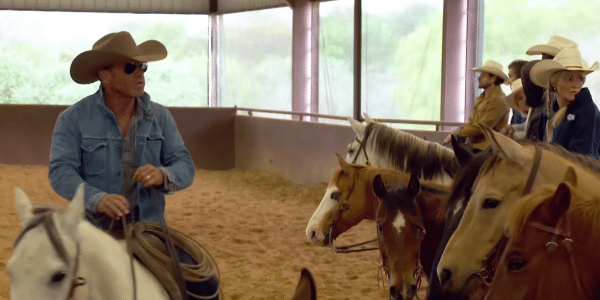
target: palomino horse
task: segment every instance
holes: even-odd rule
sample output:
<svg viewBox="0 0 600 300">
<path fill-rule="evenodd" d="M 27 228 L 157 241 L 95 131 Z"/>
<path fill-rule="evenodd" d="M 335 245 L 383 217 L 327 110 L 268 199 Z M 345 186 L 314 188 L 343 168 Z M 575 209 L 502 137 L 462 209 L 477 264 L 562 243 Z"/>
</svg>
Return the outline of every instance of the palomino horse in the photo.
<svg viewBox="0 0 600 300">
<path fill-rule="evenodd" d="M 373 181 L 373 191 L 380 201 L 376 216 L 377 233 L 383 268 L 387 275 L 390 288 L 390 299 L 396 300 L 413 299 L 419 288 L 424 267 L 428 276 L 431 268 L 435 253 L 441 239 L 443 230 L 443 222 L 437 219 L 437 210 L 440 206 L 439 198 L 432 201 L 420 195 L 421 188 L 418 178 L 412 175 L 408 183 L 396 183 L 385 185 L 380 176 L 376 176 Z"/>
<path fill-rule="evenodd" d="M 427 141 L 407 132 L 392 128 L 384 124 L 374 122 L 368 118 L 366 126 L 352 118 L 348 118 L 351 126 L 356 133 L 354 141 L 348 145 L 348 151 L 346 157 L 347 162 L 393 169 L 410 174 L 415 174 L 421 180 L 432 181 L 444 185 L 450 185 L 453 176 L 458 167 L 458 163 L 452 150 L 434 142 Z"/>
<path fill-rule="evenodd" d="M 587 157 L 569 152 L 563 148 L 547 144 L 518 143 L 503 135 L 495 132 L 485 126 L 483 130 L 493 149 L 493 154 L 483 165 L 475 182 L 472 195 L 458 227 L 447 244 L 437 270 L 440 281 L 445 290 L 458 293 L 465 293 L 465 287 L 470 286 L 473 280 L 478 281 L 493 276 L 493 257 L 499 257 L 495 250 L 502 236 L 507 216 L 516 200 L 530 192 L 537 192 L 540 187 L 546 184 L 559 184 L 563 178 L 557 174 L 563 174 L 567 167 L 572 166 L 580 180 L 582 192 L 592 194 L 597 192 L 597 187 L 600 182 L 600 162 Z"/>
<path fill-rule="evenodd" d="M 17 300 L 26 299 L 85 299 L 90 300 L 113 299 L 171 299 L 161 284 L 149 270 L 136 260 L 130 260 L 124 240 L 118 241 L 84 219 L 84 191 L 83 184 L 78 188 L 74 197 L 66 211 L 57 211 L 50 209 L 32 209 L 31 201 L 22 190 L 15 188 L 15 207 L 20 217 L 23 229 L 15 241 L 12 255 L 7 264 L 7 271 L 11 287 L 11 299 Z M 307 269 L 303 269 L 292 300 L 316 300 L 316 288 L 311 274 Z M 135 274 L 134 280 L 131 273 Z"/>
<path fill-rule="evenodd" d="M 343 160 L 341 156 L 336 155 L 341 168 L 334 172 L 326 190 L 325 194 L 319 205 L 313 214 L 306 228 L 306 235 L 313 244 L 321 246 L 333 246 L 333 242 L 338 236 L 363 220 L 374 220 L 378 204 L 378 200 L 372 190 L 372 183 L 375 176 L 380 175 L 384 183 L 401 182 L 409 182 L 410 175 L 394 170 L 355 164 L 349 164 Z M 447 192 L 447 187 L 430 182 L 423 182 L 422 185 L 430 187 L 427 191 L 423 191 L 423 196 L 429 198 L 444 198 Z"/>
<path fill-rule="evenodd" d="M 576 180 L 566 179 L 566 183 L 545 186 L 535 193 L 518 200 L 510 214 L 508 225 L 510 238 L 487 297 L 488 300 L 505 299 L 545 299 L 600 299 L 600 257 L 596 249 L 600 243 L 600 197 L 587 195 L 576 189 Z"/>
</svg>

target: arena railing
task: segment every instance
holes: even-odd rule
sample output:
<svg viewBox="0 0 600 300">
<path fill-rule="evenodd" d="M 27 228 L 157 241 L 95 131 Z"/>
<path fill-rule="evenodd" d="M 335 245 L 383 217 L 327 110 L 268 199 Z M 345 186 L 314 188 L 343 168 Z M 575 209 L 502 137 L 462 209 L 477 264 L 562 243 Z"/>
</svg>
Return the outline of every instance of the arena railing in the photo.
<svg viewBox="0 0 600 300">
<path fill-rule="evenodd" d="M 248 116 L 252 117 L 254 112 L 277 114 L 290 115 L 298 117 L 298 121 L 305 121 L 305 117 L 310 119 L 306 121 L 317 121 L 312 118 L 321 118 L 337 120 L 347 120 L 347 117 L 332 115 L 313 113 L 299 112 L 291 111 L 271 110 L 267 109 L 245 108 L 234 106 L 236 113 L 240 111 L 248 113 Z M 373 120 L 383 123 L 403 124 L 418 125 L 428 125 L 435 126 L 435 131 L 439 132 L 442 126 L 451 127 L 459 127 L 465 124 L 464 123 L 458 122 L 435 121 L 417 120 L 388 119 L 379 118 L 373 118 Z"/>
</svg>

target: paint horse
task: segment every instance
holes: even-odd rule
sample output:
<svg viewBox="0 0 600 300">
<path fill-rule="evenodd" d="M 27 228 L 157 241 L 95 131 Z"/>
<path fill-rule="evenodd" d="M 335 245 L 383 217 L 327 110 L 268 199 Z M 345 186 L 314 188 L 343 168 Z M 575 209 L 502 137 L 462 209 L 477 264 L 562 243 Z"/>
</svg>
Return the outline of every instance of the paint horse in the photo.
<svg viewBox="0 0 600 300">
<path fill-rule="evenodd" d="M 394 183 L 386 185 L 378 174 L 373 181 L 373 191 L 377 196 L 380 202 L 376 215 L 377 233 L 383 268 L 387 275 L 390 294 L 390 299 L 396 300 L 413 299 L 416 295 L 420 286 L 421 276 L 425 273 L 430 276 L 429 272 L 423 270 L 431 270 L 433 259 L 441 239 L 444 224 L 437 219 L 437 210 L 440 206 L 439 201 L 433 201 L 422 196 L 421 191 L 421 186 L 417 177 L 412 175 L 408 183 Z M 430 189 L 423 185 L 424 190 Z"/>
<path fill-rule="evenodd" d="M 348 117 L 351 126 L 356 133 L 354 141 L 348 145 L 348 150 L 345 160 L 350 163 L 363 164 L 393 169 L 410 174 L 415 174 L 421 180 L 431 181 L 446 186 L 450 185 L 453 177 L 459 165 L 452 150 L 434 142 L 427 141 L 407 132 L 392 128 L 384 124 L 374 122 L 367 116 L 367 125 Z"/>
<path fill-rule="evenodd" d="M 510 214 L 508 225 L 510 238 L 494 279 L 487 300 L 504 299 L 529 299 L 533 300 L 550 299 L 600 299 L 600 257 L 597 248 L 600 243 L 600 196 L 586 194 L 577 189 L 576 176 L 569 166 L 564 184 L 548 185 L 536 192 L 518 200 Z"/>
<path fill-rule="evenodd" d="M 597 192 L 597 187 L 600 183 L 600 162 L 585 156 L 572 153 L 560 147 L 547 144 L 518 143 L 507 137 L 483 126 L 484 134 L 491 144 L 494 153 L 482 166 L 474 185 L 472 194 L 459 225 L 446 246 L 437 270 L 439 278 L 444 290 L 459 294 L 465 294 L 465 287 L 470 286 L 471 281 L 483 279 L 487 281 L 493 277 L 494 269 L 493 263 L 499 255 L 499 243 L 503 234 L 506 218 L 516 200 L 530 192 L 535 193 L 542 186 L 548 184 L 558 185 L 563 179 L 556 174 L 563 174 L 566 168 L 573 167 L 580 182 L 580 187 L 583 193 L 593 194 Z"/>
<path fill-rule="evenodd" d="M 20 217 L 23 229 L 15 241 L 12 255 L 7 264 L 7 271 L 11 289 L 11 300 L 29 299 L 47 299 L 51 300 L 74 299 L 100 300 L 105 299 L 162 299 L 166 300 L 171 299 L 161 284 L 151 272 L 136 260 L 130 260 L 124 240 L 118 241 L 84 219 L 84 191 L 82 183 L 65 212 L 46 208 L 32 208 L 31 201 L 22 190 L 15 188 L 15 207 Z M 311 274 L 307 269 L 303 269 L 292 300 L 316 300 L 316 288 Z M 135 274 L 135 281 L 131 274 Z"/>
<path fill-rule="evenodd" d="M 336 155 L 341 168 L 334 172 L 322 200 L 310 219 L 306 229 L 307 238 L 315 245 L 324 246 L 330 246 L 335 250 L 333 241 L 340 235 L 363 220 L 375 220 L 377 208 L 379 204 L 376 196 L 372 190 L 372 183 L 375 176 L 380 174 L 382 181 L 386 184 L 394 182 L 408 182 L 411 175 L 394 170 L 347 163 L 340 155 Z M 423 181 L 421 185 L 431 187 L 423 192 L 423 197 L 434 199 L 439 202 L 443 202 L 449 188 L 432 182 Z"/>
</svg>

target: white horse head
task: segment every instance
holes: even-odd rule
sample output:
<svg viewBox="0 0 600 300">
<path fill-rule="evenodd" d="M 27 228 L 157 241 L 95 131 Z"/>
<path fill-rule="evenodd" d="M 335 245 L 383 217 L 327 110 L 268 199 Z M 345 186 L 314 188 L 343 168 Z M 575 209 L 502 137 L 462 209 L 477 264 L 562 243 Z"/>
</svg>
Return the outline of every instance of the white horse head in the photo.
<svg viewBox="0 0 600 300">
<path fill-rule="evenodd" d="M 15 207 L 19 214 L 23 228 L 14 245 L 12 256 L 8 262 L 7 267 L 11 289 L 11 300 L 28 299 L 133 299 L 134 289 L 132 277 L 131 262 L 124 243 L 116 240 L 84 219 L 84 188 L 81 184 L 67 210 L 63 212 L 51 210 L 41 210 L 32 213 L 31 201 L 22 190 L 15 188 Z M 137 285 L 137 299 L 169 299 L 167 292 L 151 273 L 134 259 L 134 267 Z"/>
</svg>

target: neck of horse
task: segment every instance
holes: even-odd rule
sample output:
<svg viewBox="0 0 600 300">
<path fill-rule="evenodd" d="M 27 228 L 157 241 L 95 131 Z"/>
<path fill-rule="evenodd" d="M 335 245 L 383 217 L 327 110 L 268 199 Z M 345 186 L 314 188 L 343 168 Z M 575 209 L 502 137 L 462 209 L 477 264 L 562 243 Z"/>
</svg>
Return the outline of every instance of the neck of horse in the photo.
<svg viewBox="0 0 600 300">
<path fill-rule="evenodd" d="M 444 228 L 444 220 L 437 219 L 437 210 L 445 199 L 445 196 L 435 193 L 424 191 L 421 192 L 417 198 L 417 202 L 423 219 L 423 225 L 426 232 L 425 236 L 421 244 L 420 253 L 420 258 L 424 273 L 425 273 L 428 279 L 431 279 L 431 272 L 437 250 L 442 240 Z"/>
<path fill-rule="evenodd" d="M 544 151 L 540 168 L 536 176 L 540 178 L 535 179 L 533 185 L 534 189 L 546 184 L 559 184 L 563 181 L 565 171 L 568 166 L 573 166 L 577 177 L 577 188 L 583 195 L 596 195 L 598 191 L 597 187 L 600 185 L 600 172 L 595 171 L 576 162 L 570 160 L 550 151 Z"/>
<path fill-rule="evenodd" d="M 79 230 L 81 239 L 79 268 L 80 270 L 78 275 L 85 278 L 86 284 L 82 287 L 78 287 L 75 294 L 77 299 L 131 299 L 133 295 L 133 283 L 129 256 L 125 249 L 124 243 L 116 240 L 101 230 L 95 227 L 88 222 L 82 222 L 79 226 Z M 84 286 L 88 296 L 80 297 L 78 289 L 83 289 Z"/>
</svg>

